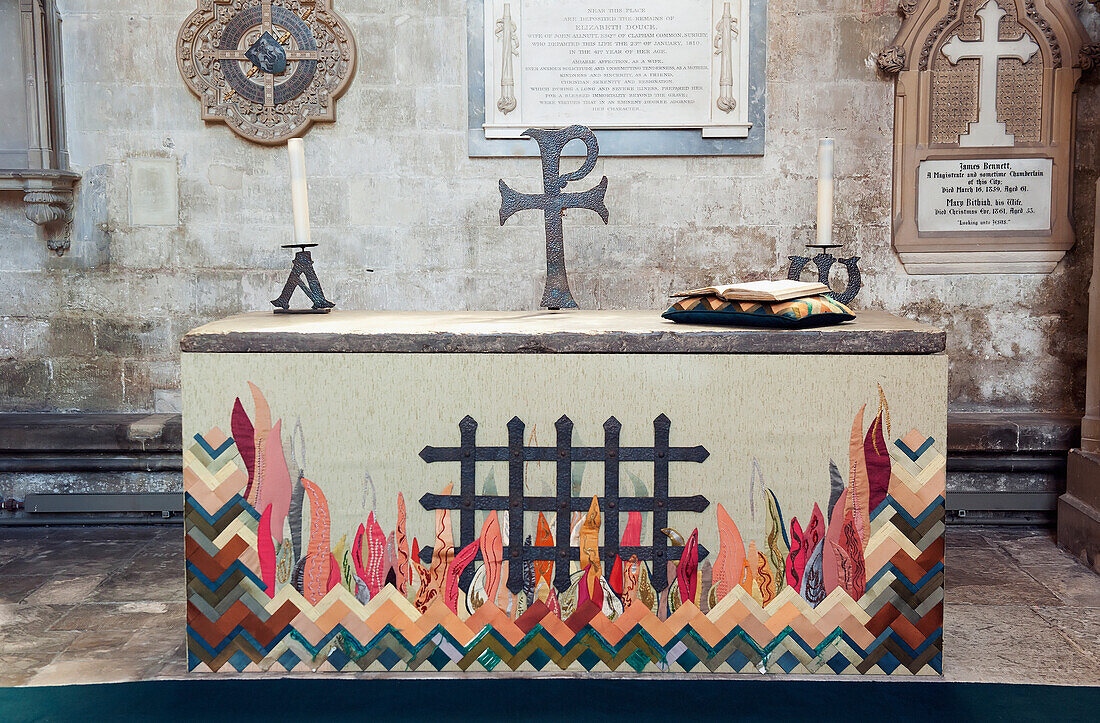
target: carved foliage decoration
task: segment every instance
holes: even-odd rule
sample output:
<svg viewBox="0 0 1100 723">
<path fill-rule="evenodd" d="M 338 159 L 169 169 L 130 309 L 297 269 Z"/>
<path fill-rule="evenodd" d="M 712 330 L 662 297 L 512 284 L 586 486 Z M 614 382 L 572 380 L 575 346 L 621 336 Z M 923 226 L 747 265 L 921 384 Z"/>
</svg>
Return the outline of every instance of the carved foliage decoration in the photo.
<svg viewBox="0 0 1100 723">
<path fill-rule="evenodd" d="M 184 81 L 201 102 L 201 117 L 207 121 L 223 121 L 235 132 L 248 140 L 272 146 L 303 134 L 313 122 L 335 121 L 335 104 L 350 82 L 356 63 L 356 45 L 347 23 L 331 8 L 332 0 L 198 0 L 198 8 L 187 17 L 177 37 L 176 59 Z"/>
<path fill-rule="evenodd" d="M 1083 71 L 1088 72 L 1093 72 L 1100 63 L 1100 43 L 1090 43 L 1083 46 L 1079 55 L 1078 64 Z"/>
<path fill-rule="evenodd" d="M 47 247 L 60 257 L 69 247 L 69 226 L 72 221 L 73 193 L 70 189 L 56 188 L 37 190 L 28 190 L 24 192 L 25 214 L 29 221 L 47 230 Z M 61 233 L 50 233 L 51 229 L 60 229 Z"/>
<path fill-rule="evenodd" d="M 904 69 L 907 55 L 905 49 L 897 46 L 890 46 L 881 51 L 877 57 L 876 61 L 879 68 L 884 72 L 890 74 L 894 74 L 899 72 Z"/>
</svg>

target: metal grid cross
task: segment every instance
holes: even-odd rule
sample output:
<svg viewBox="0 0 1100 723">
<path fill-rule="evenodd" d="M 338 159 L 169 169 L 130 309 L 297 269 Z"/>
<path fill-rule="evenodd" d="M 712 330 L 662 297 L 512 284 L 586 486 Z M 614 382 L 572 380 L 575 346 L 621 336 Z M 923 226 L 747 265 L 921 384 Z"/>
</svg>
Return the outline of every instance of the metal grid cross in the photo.
<svg viewBox="0 0 1100 723">
<path fill-rule="evenodd" d="M 590 498 L 571 495 L 572 464 L 580 462 L 598 462 L 604 465 L 604 490 L 599 502 L 604 518 L 604 538 L 599 555 L 610 566 L 617 554 L 627 560 L 633 555 L 652 564 L 652 583 L 658 591 L 667 586 L 668 537 L 661 531 L 668 527 L 668 513 L 675 511 L 703 512 L 710 504 L 704 496 L 669 497 L 669 465 L 673 462 L 703 462 L 710 454 L 704 447 L 670 447 L 670 421 L 663 413 L 654 420 L 654 444 L 650 447 L 620 447 L 621 423 L 612 416 L 604 424 L 604 444 L 600 447 L 576 447 L 572 445 L 573 422 L 565 415 L 556 422 L 556 447 L 533 447 L 524 445 L 524 422 L 515 416 L 508 424 L 508 445 L 504 447 L 478 447 L 476 441 L 477 421 L 468 415 L 459 422 L 460 446 L 445 448 L 426 446 L 419 455 L 427 462 L 459 462 L 460 480 L 458 495 L 425 494 L 419 502 L 426 510 L 456 510 L 459 516 L 457 550 L 475 541 L 474 511 L 509 511 L 508 544 L 503 553 L 509 561 L 508 589 L 517 594 L 523 587 L 523 561 L 555 561 L 554 586 L 563 593 L 569 586 L 569 560 L 579 559 L 579 548 L 570 545 L 571 512 L 589 510 Z M 654 489 L 652 497 L 632 497 L 619 494 L 621 462 L 645 462 L 653 464 Z M 619 514 L 647 511 L 653 514 L 652 545 L 620 547 Z M 556 466 L 556 495 L 552 497 L 527 497 L 523 488 L 525 462 L 553 462 Z M 478 462 L 508 462 L 508 492 L 506 496 L 478 495 L 475 488 L 475 473 Z M 524 512 L 554 512 L 556 521 L 555 546 L 545 547 L 524 544 Z M 424 549 L 425 560 L 431 557 L 431 549 Z M 706 550 L 700 547 L 700 560 L 706 556 Z"/>
</svg>

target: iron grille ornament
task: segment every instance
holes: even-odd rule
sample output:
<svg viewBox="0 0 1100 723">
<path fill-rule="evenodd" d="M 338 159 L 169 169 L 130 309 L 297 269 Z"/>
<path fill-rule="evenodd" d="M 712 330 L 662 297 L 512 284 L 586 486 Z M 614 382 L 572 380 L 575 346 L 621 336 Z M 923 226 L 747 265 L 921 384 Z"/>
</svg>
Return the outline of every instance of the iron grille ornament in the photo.
<svg viewBox="0 0 1100 723">
<path fill-rule="evenodd" d="M 604 464 L 604 490 L 599 502 L 604 519 L 600 556 L 609 568 L 617 554 L 627 560 L 632 555 L 652 563 L 651 581 L 656 590 L 664 590 L 667 585 L 668 537 L 661 531 L 668 527 L 668 512 L 704 512 L 710 501 L 702 495 L 675 497 L 669 495 L 669 464 L 683 462 L 703 463 L 710 454 L 703 446 L 673 447 L 669 445 L 671 421 L 663 413 L 654 420 L 654 444 L 649 447 L 620 447 L 621 423 L 612 416 L 605 422 L 603 447 L 576 447 L 572 445 L 573 423 L 566 415 L 557 420 L 555 447 L 533 447 L 524 445 L 524 422 L 515 416 L 508 424 L 508 446 L 484 447 L 476 445 L 477 422 L 468 415 L 459 422 L 460 446 L 447 448 L 426 446 L 419 455 L 428 463 L 457 462 L 461 465 L 458 495 L 425 494 L 419 501 L 425 510 L 456 510 L 459 516 L 457 550 L 475 541 L 475 511 L 508 511 L 508 544 L 504 549 L 504 558 L 510 561 L 507 587 L 513 594 L 523 590 L 523 561 L 555 561 L 554 586 L 563 593 L 570 585 L 569 562 L 580 559 L 580 549 L 570 545 L 571 512 L 588 510 L 592 497 L 571 495 L 572 465 L 580 461 Z M 624 496 L 619 492 L 621 462 L 645 462 L 653 464 L 653 497 Z M 649 546 L 620 547 L 619 515 L 633 511 L 653 513 L 652 542 Z M 556 466 L 556 495 L 552 497 L 527 496 L 523 486 L 525 462 L 553 462 Z M 476 465 L 485 462 L 508 462 L 508 492 L 506 496 L 476 494 Z M 555 514 L 554 547 L 535 546 L 524 542 L 524 512 L 551 512 Z M 433 549 L 421 548 L 422 560 L 430 561 Z M 699 560 L 706 558 L 707 550 L 700 545 Z"/>
</svg>

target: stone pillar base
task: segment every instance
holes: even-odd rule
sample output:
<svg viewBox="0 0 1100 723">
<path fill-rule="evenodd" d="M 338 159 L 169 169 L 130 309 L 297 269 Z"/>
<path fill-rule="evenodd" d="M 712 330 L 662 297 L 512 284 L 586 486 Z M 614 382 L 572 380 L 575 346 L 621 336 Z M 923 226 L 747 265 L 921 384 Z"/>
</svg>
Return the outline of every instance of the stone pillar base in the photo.
<svg viewBox="0 0 1100 723">
<path fill-rule="evenodd" d="M 1100 455 L 1075 449 L 1069 455 L 1067 481 L 1067 492 L 1058 499 L 1057 543 L 1100 573 Z"/>
</svg>

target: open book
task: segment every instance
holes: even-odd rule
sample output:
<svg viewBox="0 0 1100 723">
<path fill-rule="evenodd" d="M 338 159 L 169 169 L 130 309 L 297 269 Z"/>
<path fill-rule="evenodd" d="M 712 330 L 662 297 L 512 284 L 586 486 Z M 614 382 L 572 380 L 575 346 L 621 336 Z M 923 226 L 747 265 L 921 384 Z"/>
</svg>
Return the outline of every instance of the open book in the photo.
<svg viewBox="0 0 1100 723">
<path fill-rule="evenodd" d="M 832 290 L 826 285 L 816 282 L 806 282 L 790 280 L 767 280 L 735 284 L 714 286 L 673 294 L 674 297 L 706 296 L 711 295 L 728 300 L 761 301 L 783 301 L 828 293 Z"/>
</svg>

